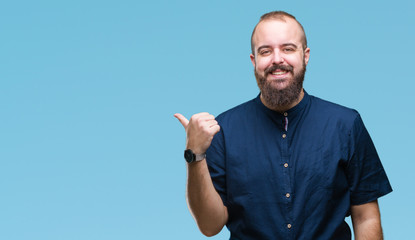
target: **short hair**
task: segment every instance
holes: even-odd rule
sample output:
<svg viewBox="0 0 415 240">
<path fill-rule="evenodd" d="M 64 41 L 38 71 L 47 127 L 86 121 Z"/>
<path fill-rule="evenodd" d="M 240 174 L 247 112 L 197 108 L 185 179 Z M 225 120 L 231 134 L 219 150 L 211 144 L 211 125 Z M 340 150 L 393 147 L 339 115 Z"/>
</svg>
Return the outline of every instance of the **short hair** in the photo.
<svg viewBox="0 0 415 240">
<path fill-rule="evenodd" d="M 259 21 L 255 27 L 252 33 L 251 38 L 251 50 L 253 55 L 255 55 L 255 49 L 253 41 L 253 37 L 255 33 L 257 26 L 263 21 L 272 19 L 275 20 L 285 21 L 286 18 L 290 18 L 296 21 L 300 27 L 302 31 L 303 35 L 302 44 L 303 49 L 306 49 L 307 47 L 307 40 L 305 32 L 303 27 L 299 21 L 292 15 L 286 12 L 282 11 L 272 11 L 261 16 Z"/>
</svg>

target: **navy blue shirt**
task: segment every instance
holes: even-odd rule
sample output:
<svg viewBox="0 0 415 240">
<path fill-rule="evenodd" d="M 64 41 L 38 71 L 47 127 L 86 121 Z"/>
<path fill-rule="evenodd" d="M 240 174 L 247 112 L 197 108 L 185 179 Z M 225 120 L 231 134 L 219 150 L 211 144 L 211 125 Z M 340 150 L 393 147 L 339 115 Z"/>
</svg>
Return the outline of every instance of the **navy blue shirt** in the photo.
<svg viewBox="0 0 415 240">
<path fill-rule="evenodd" d="M 213 183 L 228 210 L 229 218 L 227 225 L 233 239 L 247 240 L 252 239 L 351 239 L 351 230 L 344 220 L 350 213 L 350 206 L 368 203 L 392 191 L 388 180 L 372 141 L 357 111 L 308 95 L 305 91 L 304 97 L 298 105 L 284 113 L 279 113 L 266 108 L 258 97 L 223 113 L 216 118 L 221 128 L 220 132 L 216 134 L 207 152 L 207 161 Z"/>
</svg>

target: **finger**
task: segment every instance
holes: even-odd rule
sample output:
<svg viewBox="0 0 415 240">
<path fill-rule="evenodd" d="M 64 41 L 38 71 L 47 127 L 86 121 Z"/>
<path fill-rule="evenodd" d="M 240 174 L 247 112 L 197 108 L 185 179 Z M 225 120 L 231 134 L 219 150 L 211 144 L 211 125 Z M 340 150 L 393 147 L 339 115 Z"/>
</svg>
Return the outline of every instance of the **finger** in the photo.
<svg viewBox="0 0 415 240">
<path fill-rule="evenodd" d="M 174 114 L 174 118 L 175 116 L 180 122 L 184 128 L 186 128 L 189 122 L 189 120 L 185 118 L 182 114 L 178 113 Z"/>
<path fill-rule="evenodd" d="M 206 116 L 206 119 L 209 120 L 213 120 L 216 118 L 212 115 L 210 114 Z"/>
<path fill-rule="evenodd" d="M 210 119 L 214 119 L 214 116 L 206 112 L 202 112 L 200 113 L 195 114 L 191 117 L 194 119 L 205 120 Z"/>
<path fill-rule="evenodd" d="M 209 120 L 208 119 L 207 124 L 209 127 L 212 127 L 219 124 L 218 123 L 215 119 L 211 119 L 213 120 Z"/>
<path fill-rule="evenodd" d="M 200 113 L 193 115 L 192 118 L 193 121 L 198 120 L 196 121 L 203 122 L 215 119 L 216 118 L 212 115 L 208 113 Z"/>
<path fill-rule="evenodd" d="M 213 135 L 217 134 L 220 130 L 220 126 L 219 125 L 215 125 L 210 128 L 210 129 Z"/>
</svg>

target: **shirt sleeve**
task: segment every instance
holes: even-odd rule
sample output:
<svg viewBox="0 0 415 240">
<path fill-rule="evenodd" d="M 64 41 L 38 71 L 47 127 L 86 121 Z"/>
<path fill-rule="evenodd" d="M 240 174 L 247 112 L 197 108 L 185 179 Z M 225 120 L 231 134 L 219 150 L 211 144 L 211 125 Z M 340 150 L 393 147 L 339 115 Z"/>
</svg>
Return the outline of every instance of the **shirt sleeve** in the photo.
<svg viewBox="0 0 415 240">
<path fill-rule="evenodd" d="M 206 158 L 211 178 L 214 186 L 216 190 L 219 194 L 225 206 L 227 206 L 226 187 L 225 151 L 224 139 L 223 132 L 222 128 L 214 137 L 211 144 L 206 153 Z"/>
<path fill-rule="evenodd" d="M 350 133 L 351 141 L 351 157 L 350 157 L 347 169 L 347 173 L 351 195 L 351 205 L 359 205 L 373 201 L 380 197 L 390 193 L 392 189 L 384 169 L 382 165 L 374 145 L 367 130 L 364 125 L 360 115 L 357 115 Z"/>
</svg>

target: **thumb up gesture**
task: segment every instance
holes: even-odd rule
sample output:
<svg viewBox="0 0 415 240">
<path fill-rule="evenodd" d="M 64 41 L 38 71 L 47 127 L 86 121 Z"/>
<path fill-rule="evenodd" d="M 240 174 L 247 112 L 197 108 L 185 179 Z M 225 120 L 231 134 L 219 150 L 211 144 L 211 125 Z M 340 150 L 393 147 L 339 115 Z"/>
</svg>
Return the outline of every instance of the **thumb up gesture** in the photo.
<svg viewBox="0 0 415 240">
<path fill-rule="evenodd" d="M 203 113 L 199 113 L 192 116 L 190 120 L 186 119 L 183 115 L 178 113 L 174 114 L 174 115 L 180 122 L 183 126 L 186 132 L 186 149 L 190 149 L 196 154 L 204 154 L 209 147 L 214 136 L 220 129 L 220 127 L 214 116 L 208 113 L 204 112 Z"/>
</svg>

